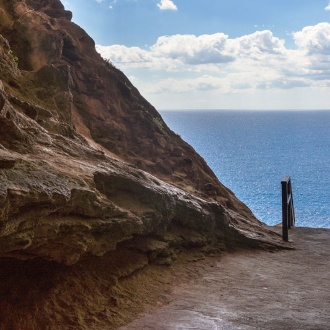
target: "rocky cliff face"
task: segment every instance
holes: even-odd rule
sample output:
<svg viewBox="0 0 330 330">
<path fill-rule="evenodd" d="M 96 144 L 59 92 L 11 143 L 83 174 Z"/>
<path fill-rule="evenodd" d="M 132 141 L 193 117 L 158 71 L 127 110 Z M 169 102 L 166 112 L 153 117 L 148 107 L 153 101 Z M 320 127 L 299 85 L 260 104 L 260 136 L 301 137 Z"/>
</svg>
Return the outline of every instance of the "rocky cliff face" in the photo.
<svg viewBox="0 0 330 330">
<path fill-rule="evenodd" d="M 130 273 L 151 263 L 171 264 L 181 250 L 188 247 L 220 247 L 240 245 L 255 246 L 278 246 L 282 244 L 280 238 L 254 217 L 250 210 L 219 182 L 202 158 L 185 142 L 168 128 L 154 107 L 147 102 L 121 71 L 115 68 L 95 51 L 94 42 L 83 30 L 71 21 L 72 14 L 57 0 L 0 0 L 0 256 L 5 265 L 25 262 L 25 267 L 45 262 L 72 265 L 92 256 L 112 256 L 113 270 L 117 269 L 114 255 L 123 253 L 134 263 L 128 256 L 140 256 L 135 260 L 142 260 L 138 267 L 128 267 Z"/>
</svg>

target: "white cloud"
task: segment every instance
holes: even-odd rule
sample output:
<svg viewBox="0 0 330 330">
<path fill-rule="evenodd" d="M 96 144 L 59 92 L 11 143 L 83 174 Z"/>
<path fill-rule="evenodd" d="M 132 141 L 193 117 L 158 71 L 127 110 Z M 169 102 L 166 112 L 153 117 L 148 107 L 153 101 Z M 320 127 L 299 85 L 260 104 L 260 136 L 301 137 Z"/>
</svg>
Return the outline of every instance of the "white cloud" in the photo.
<svg viewBox="0 0 330 330">
<path fill-rule="evenodd" d="M 161 0 L 161 2 L 156 5 L 158 6 L 160 10 L 174 10 L 174 11 L 178 10 L 177 6 L 172 2 L 174 1 L 168 0 Z"/>
<path fill-rule="evenodd" d="M 146 85 L 149 91 L 153 93 L 161 93 L 165 91 L 172 93 L 186 93 L 190 92 L 194 90 L 204 91 L 217 90 L 226 87 L 227 83 L 223 79 L 209 75 L 203 75 L 194 79 L 176 79 L 170 78 L 162 80 L 156 85 L 151 83 Z"/>
<path fill-rule="evenodd" d="M 112 62 L 129 67 L 145 67 L 170 71 L 182 70 L 195 71 L 201 71 L 206 69 L 213 70 L 219 70 L 219 66 L 223 67 L 233 62 L 246 62 L 245 66 L 254 61 L 275 58 L 285 52 L 284 41 L 278 38 L 274 37 L 270 31 L 260 31 L 249 35 L 234 39 L 229 39 L 227 35 L 220 33 L 199 36 L 191 35 L 183 35 L 163 36 L 158 38 L 155 44 L 147 50 L 137 47 L 128 47 L 120 45 L 106 46 L 97 45 L 97 50 L 106 58 L 110 58 Z"/>
<path fill-rule="evenodd" d="M 305 80 L 303 79 L 291 79 L 283 78 L 277 80 L 263 81 L 257 84 L 258 89 L 270 89 L 274 88 L 285 89 L 290 89 L 300 87 L 307 87 L 312 85 Z"/>
<path fill-rule="evenodd" d="M 293 34 L 293 37 L 298 47 L 305 50 L 310 54 L 317 53 L 328 55 L 330 55 L 330 23 L 320 23 L 314 26 L 309 26 L 305 27 L 300 31 Z"/>
<path fill-rule="evenodd" d="M 97 45 L 96 48 L 99 53 L 105 58 L 110 59 L 114 64 L 119 66 L 123 70 L 130 68 L 134 68 L 138 69 L 140 68 L 155 69 L 164 69 L 168 71 L 175 71 L 182 64 L 180 61 L 171 59 L 156 53 L 136 47 L 128 47 L 121 45 L 105 46 Z"/>
<path fill-rule="evenodd" d="M 129 76 L 134 76 L 134 83 L 147 98 L 157 106 L 157 102 L 166 103 L 173 107 L 174 101 L 184 104 L 195 102 L 200 98 L 215 100 L 221 96 L 227 99 L 227 95 L 240 94 L 240 100 L 246 100 L 255 104 L 260 104 L 252 98 L 253 94 L 261 97 L 261 90 L 269 96 L 273 93 L 288 101 L 291 97 L 282 95 L 299 95 L 303 100 L 312 104 L 302 92 L 298 94 L 297 90 L 313 90 L 313 95 L 323 95 L 323 104 L 327 104 L 323 90 L 329 91 L 330 83 L 330 23 L 321 23 L 314 26 L 309 26 L 291 34 L 298 48 L 292 49 L 285 48 L 285 41 L 277 37 L 269 30 L 260 31 L 236 38 L 230 38 L 222 33 L 198 36 L 192 35 L 176 35 L 159 37 L 153 45 L 145 49 L 137 47 L 128 47 L 120 45 L 106 46 L 97 46 L 98 52 L 104 57 L 109 59 Z"/>
<path fill-rule="evenodd" d="M 218 63 L 229 62 L 234 59 L 225 49 L 228 36 L 222 33 L 216 33 L 218 34 L 197 36 L 193 35 L 183 35 L 165 36 L 158 38 L 156 44 L 151 47 L 152 51 L 173 59 L 180 59 L 183 63 L 192 64 Z"/>
<path fill-rule="evenodd" d="M 304 28 L 300 31 L 293 34 L 294 39 L 301 52 L 300 55 L 304 64 L 304 72 L 305 76 L 308 76 L 310 80 L 319 81 L 330 80 L 330 23 L 320 23 L 314 26 L 308 26 Z"/>
<path fill-rule="evenodd" d="M 238 56 L 251 56 L 255 58 L 259 58 L 263 54 L 267 55 L 270 54 L 281 54 L 285 49 L 284 42 L 285 41 L 273 36 L 272 32 L 268 30 L 258 31 L 252 34 L 243 36 L 232 40 L 230 42 L 231 47 L 230 52 L 234 52 Z"/>
<path fill-rule="evenodd" d="M 329 3 L 325 8 L 325 10 L 330 11 L 330 0 Z"/>
<path fill-rule="evenodd" d="M 102 46 L 98 45 L 96 50 L 105 58 L 109 58 L 115 63 L 123 63 L 123 64 L 127 63 L 132 64 L 152 61 L 152 57 L 150 52 L 144 50 L 138 47 L 128 47 L 121 45 L 106 46 Z"/>
</svg>

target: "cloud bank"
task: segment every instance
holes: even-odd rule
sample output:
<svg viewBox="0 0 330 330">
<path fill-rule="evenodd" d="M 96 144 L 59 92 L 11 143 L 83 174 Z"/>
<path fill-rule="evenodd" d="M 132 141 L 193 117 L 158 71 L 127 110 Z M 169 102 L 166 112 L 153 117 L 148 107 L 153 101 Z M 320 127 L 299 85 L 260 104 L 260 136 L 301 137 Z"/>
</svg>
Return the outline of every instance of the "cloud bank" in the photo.
<svg viewBox="0 0 330 330">
<path fill-rule="evenodd" d="M 269 30 L 257 31 L 253 33 L 236 38 L 229 38 L 225 33 L 218 33 L 198 36 L 192 35 L 176 35 L 159 37 L 155 43 L 147 49 L 136 47 L 127 47 L 122 45 L 104 46 L 98 45 L 97 50 L 105 58 L 109 58 L 116 66 L 134 77 L 134 82 L 148 97 L 168 93 L 172 95 L 212 91 L 218 95 L 264 91 L 282 91 L 298 89 L 330 89 L 330 23 L 320 23 L 313 26 L 308 26 L 299 31 L 291 34 L 296 45 L 295 49 L 286 48 L 284 40 L 277 37 Z"/>
</svg>

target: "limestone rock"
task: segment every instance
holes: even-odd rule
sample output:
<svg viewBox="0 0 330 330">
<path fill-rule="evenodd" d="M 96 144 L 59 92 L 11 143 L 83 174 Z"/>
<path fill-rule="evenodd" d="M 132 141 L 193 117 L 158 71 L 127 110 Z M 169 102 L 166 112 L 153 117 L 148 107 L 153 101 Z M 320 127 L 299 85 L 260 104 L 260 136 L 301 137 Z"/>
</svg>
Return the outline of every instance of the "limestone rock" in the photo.
<svg viewBox="0 0 330 330">
<path fill-rule="evenodd" d="M 180 247 L 212 245 L 223 247 L 227 245 L 282 246 L 281 238 L 256 219 L 249 209 L 221 184 L 202 158 L 185 142 L 168 128 L 154 107 L 144 99 L 123 73 L 108 63 L 96 52 L 94 42 L 83 29 L 71 22 L 71 15 L 58 0 L 18 0 L 14 1 L 0 1 L 0 247 L 0 257 L 12 257 L 22 259 L 44 258 L 68 265 L 74 264 L 83 256 L 93 255 L 100 256 L 124 246 L 132 250 L 143 252 L 152 260 L 160 256 L 166 264 Z"/>
<path fill-rule="evenodd" d="M 0 0 L 0 329 L 113 329 L 127 322 L 143 308 L 141 296 L 150 298 L 150 288 L 156 298 L 160 286 L 167 285 L 167 280 L 162 282 L 165 271 L 167 277 L 176 278 L 177 274 L 170 275 L 175 266 L 202 259 L 205 255 L 240 246 L 276 248 L 291 248 L 290 244 L 282 242 L 281 237 L 255 218 L 251 211 L 229 190 L 221 184 L 202 158 L 185 142 L 168 128 L 155 108 L 144 99 L 123 73 L 101 58 L 95 49 L 94 42 L 83 29 L 71 22 L 72 13 L 66 11 L 59 0 Z"/>
</svg>

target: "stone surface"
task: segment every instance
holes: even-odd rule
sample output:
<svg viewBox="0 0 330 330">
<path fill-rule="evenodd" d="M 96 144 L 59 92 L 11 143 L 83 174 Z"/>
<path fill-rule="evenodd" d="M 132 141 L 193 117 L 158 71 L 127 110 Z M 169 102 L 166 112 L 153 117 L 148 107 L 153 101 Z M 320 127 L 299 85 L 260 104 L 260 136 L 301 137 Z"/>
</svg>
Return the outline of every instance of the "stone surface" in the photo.
<svg viewBox="0 0 330 330">
<path fill-rule="evenodd" d="M 223 256 L 218 262 L 208 260 L 195 270 L 199 275 L 173 287 L 167 298 L 167 303 L 153 307 L 153 311 L 145 314 L 126 326 L 119 328 L 123 330 L 135 330 L 146 329 L 157 330 L 180 329 L 201 329 L 206 330 L 229 329 L 259 329 L 272 330 L 293 329 L 312 330 L 316 329 L 325 330 L 329 328 L 330 318 L 330 275 L 328 271 L 330 264 L 330 259 L 327 252 L 330 247 L 330 229 L 296 228 L 290 231 L 290 235 L 297 248 L 293 251 L 281 251 L 274 253 L 262 251 L 241 251 Z"/>
</svg>

